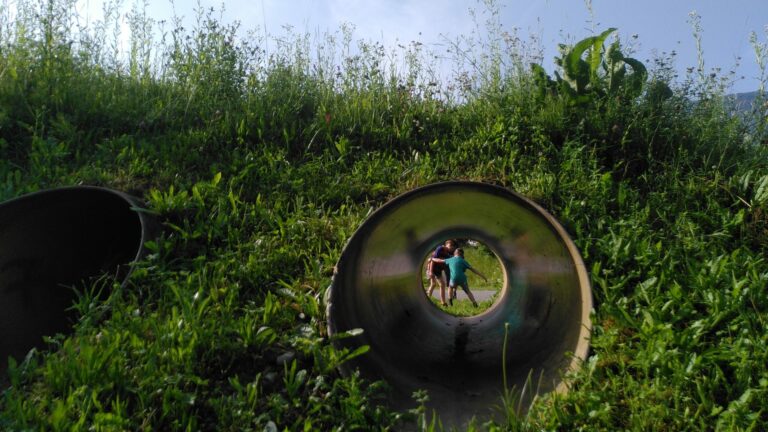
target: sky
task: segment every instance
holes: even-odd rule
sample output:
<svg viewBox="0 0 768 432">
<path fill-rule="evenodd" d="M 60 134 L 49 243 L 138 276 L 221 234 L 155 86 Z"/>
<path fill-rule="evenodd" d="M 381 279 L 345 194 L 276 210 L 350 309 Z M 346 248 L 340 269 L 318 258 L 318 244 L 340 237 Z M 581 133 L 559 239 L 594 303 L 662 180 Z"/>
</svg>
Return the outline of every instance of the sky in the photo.
<svg viewBox="0 0 768 432">
<path fill-rule="evenodd" d="M 676 51 L 676 68 L 682 75 L 688 67 L 698 67 L 697 46 L 690 15 L 693 11 L 700 17 L 701 43 L 706 73 L 718 67 L 724 72 L 736 70 L 735 81 L 729 91 L 735 93 L 752 91 L 758 89 L 760 72 L 750 40 L 750 32 L 756 32 L 759 42 L 768 44 L 768 0 L 508 0 L 496 2 L 501 6 L 500 21 L 505 30 L 515 33 L 524 40 L 537 39 L 543 52 L 543 66 L 552 71 L 558 43 L 572 43 L 611 27 L 617 27 L 620 39 L 625 46 L 634 49 L 633 56 L 651 67 L 653 58 Z M 484 8 L 481 0 L 376 0 L 198 0 L 201 6 L 219 9 L 224 6 L 223 18 L 225 22 L 239 21 L 243 30 L 258 29 L 272 35 L 282 34 L 284 25 L 291 25 L 295 31 L 316 34 L 336 30 L 344 23 L 352 23 L 355 29 L 353 38 L 383 42 L 386 47 L 417 41 L 436 51 L 444 49 L 447 43 L 462 35 L 468 35 L 475 28 L 470 13 L 471 8 L 479 11 Z M 148 14 L 156 19 L 171 19 L 173 12 L 191 21 L 198 2 L 175 1 L 154 0 L 148 4 Z M 84 14 L 100 17 L 102 0 L 79 0 Z M 131 0 L 124 0 L 124 8 L 128 9 Z"/>
</svg>

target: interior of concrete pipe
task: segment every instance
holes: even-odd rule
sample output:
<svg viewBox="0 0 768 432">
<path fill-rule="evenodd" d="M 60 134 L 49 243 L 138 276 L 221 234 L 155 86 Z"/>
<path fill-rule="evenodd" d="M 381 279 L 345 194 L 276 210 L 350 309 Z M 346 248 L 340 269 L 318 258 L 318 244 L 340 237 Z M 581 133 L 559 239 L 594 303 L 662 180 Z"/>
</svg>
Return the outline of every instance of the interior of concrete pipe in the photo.
<svg viewBox="0 0 768 432">
<path fill-rule="evenodd" d="M 549 214 L 533 202 L 504 188 L 474 182 L 446 182 L 419 188 L 393 199 L 371 215 L 350 238 L 341 255 L 328 298 L 328 329 L 333 335 L 359 328 L 364 332 L 357 336 L 339 339 L 337 344 L 347 347 L 369 345 L 370 351 L 343 366 L 345 374 L 357 368 L 368 379 L 384 379 L 392 386 L 392 405 L 403 408 L 415 405 L 411 393 L 422 388 L 430 393 L 428 407 L 436 410 L 446 425 L 462 425 L 475 415 L 481 420 L 497 416 L 504 388 L 503 372 L 506 367 L 507 387 L 517 393 L 525 410 L 535 394 L 566 390 L 562 378 L 565 371 L 577 367 L 587 353 L 591 326 L 588 318 L 593 305 L 588 277 L 578 250 L 561 225 Z M 421 273 L 424 258 L 435 244 L 453 238 L 471 238 L 484 242 L 499 258 L 505 274 L 498 301 L 482 314 L 469 317 L 452 316 L 433 306 L 424 294 Z M 507 353 L 503 353 L 506 332 Z"/>
<path fill-rule="evenodd" d="M 133 198 L 113 190 L 91 187 L 71 187 L 44 191 L 28 195 L 0 204 L 0 377 L 4 377 L 9 355 L 19 361 L 34 347 L 43 347 L 43 337 L 68 332 L 76 317 L 72 315 L 72 306 L 75 299 L 75 289 L 83 289 L 96 278 L 106 276 L 123 281 L 130 270 L 129 264 L 141 256 L 144 242 L 148 239 L 150 223 L 145 215 L 134 210 L 136 202 Z"/>
</svg>

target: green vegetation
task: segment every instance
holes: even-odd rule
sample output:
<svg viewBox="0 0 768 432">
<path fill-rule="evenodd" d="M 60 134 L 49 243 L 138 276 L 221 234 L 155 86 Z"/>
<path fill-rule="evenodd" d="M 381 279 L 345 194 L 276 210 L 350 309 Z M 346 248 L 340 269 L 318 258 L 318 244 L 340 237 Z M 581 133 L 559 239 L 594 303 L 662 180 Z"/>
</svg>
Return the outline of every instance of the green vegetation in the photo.
<svg viewBox="0 0 768 432">
<path fill-rule="evenodd" d="M 315 40 L 297 32 L 272 40 L 237 38 L 237 28 L 202 10 L 192 31 L 151 20 L 138 6 L 126 17 L 131 31 L 127 52 L 118 52 L 120 16 L 108 7 L 105 21 L 79 27 L 71 0 L 19 1 L 15 18 L 0 5 L 0 200 L 56 185 L 91 184 L 116 188 L 144 198 L 165 228 L 124 289 L 117 288 L 102 303 L 82 294 L 73 334 L 51 337 L 52 350 L 32 353 L 9 369 L 12 386 L 0 396 L 0 430 L 319 430 L 400 429 L 409 420 L 428 429 L 423 405 L 409 412 L 393 412 L 383 406 L 386 385 L 338 375 L 336 366 L 366 350 L 338 351 L 328 341 L 322 299 L 343 244 L 369 213 L 395 195 L 434 181 L 464 179 L 488 182 L 521 192 L 552 212 L 567 228 L 583 255 L 593 283 L 595 305 L 592 351 L 582 370 L 570 376 L 570 393 L 539 398 L 526 418 L 509 417 L 504 424 L 486 424 L 489 430 L 761 430 L 768 428 L 768 343 L 765 323 L 768 306 L 768 165 L 765 109 L 757 107 L 749 119 L 730 116 L 720 77 L 702 72 L 674 81 L 670 58 L 660 58 L 646 69 L 622 55 L 618 43 L 605 44 L 607 32 L 565 51 L 555 80 L 528 65 L 531 51 L 490 23 L 491 37 L 475 45 L 455 43 L 457 58 L 470 59 L 471 69 L 446 82 L 434 81 L 427 54 L 417 42 L 391 52 L 375 42 L 353 42 L 349 27 Z"/>
<path fill-rule="evenodd" d="M 446 312 L 456 316 L 464 317 L 477 315 L 489 309 L 495 300 L 495 297 L 484 301 L 479 301 L 477 307 L 474 306 L 468 298 L 454 300 L 453 304 L 444 307 L 440 306 L 439 299 L 440 298 L 432 297 L 431 300 L 436 306 Z"/>
<path fill-rule="evenodd" d="M 625 57 L 621 52 L 619 41 L 613 42 L 606 50 L 604 41 L 617 29 L 611 28 L 596 36 L 584 39 L 573 46 L 560 45 L 561 55 L 555 61 L 562 71 L 562 76 L 556 71 L 556 80 L 551 80 L 541 65 L 533 63 L 532 70 L 536 79 L 540 97 L 548 92 L 560 95 L 571 104 L 584 104 L 597 101 L 607 95 L 624 98 L 631 100 L 641 95 L 647 76 L 647 71 L 644 65 L 636 59 Z M 590 52 L 587 60 L 583 59 L 585 52 Z M 633 71 L 627 74 L 627 65 Z"/>
</svg>

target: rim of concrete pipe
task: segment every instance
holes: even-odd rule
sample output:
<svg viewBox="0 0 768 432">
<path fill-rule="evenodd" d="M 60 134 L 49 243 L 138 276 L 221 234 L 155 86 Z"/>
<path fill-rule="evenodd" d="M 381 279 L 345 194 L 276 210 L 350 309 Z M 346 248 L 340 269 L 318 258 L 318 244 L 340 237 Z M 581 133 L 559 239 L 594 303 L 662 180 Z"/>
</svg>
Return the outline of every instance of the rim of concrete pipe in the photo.
<svg viewBox="0 0 768 432">
<path fill-rule="evenodd" d="M 479 182 L 452 181 L 427 185 L 402 194 L 373 212 L 350 238 L 342 251 L 327 298 L 328 329 L 338 347 L 351 349 L 363 345 L 371 347 L 368 352 L 340 367 L 346 375 L 357 369 L 368 379 L 385 379 L 392 388 L 390 401 L 396 409 L 415 406 L 412 392 L 426 388 L 430 399 L 428 407 L 437 411 L 446 426 L 466 424 L 474 415 L 481 419 L 501 417 L 504 371 L 507 375 L 507 388 L 520 399 L 524 412 L 537 394 L 568 391 L 563 372 L 578 368 L 587 355 L 591 330 L 592 295 L 588 275 L 579 251 L 565 230 L 556 219 L 536 203 L 508 189 Z M 434 246 L 450 238 L 472 238 L 487 245 L 498 257 L 503 270 L 504 282 L 497 301 L 487 310 L 477 316 L 461 317 L 451 315 L 433 306 L 425 294 L 421 274 L 424 259 Z M 363 333 L 352 337 L 339 337 L 343 332 L 361 328 Z M 505 326 L 507 351 L 504 356 Z"/>
<path fill-rule="evenodd" d="M 124 285 L 133 269 L 133 263 L 146 255 L 144 243 L 154 237 L 157 227 L 153 218 L 141 209 L 141 200 L 116 190 L 94 186 L 71 186 L 38 191 L 0 203 L 0 388 L 6 379 L 7 357 L 11 356 L 20 362 L 30 349 L 44 347 L 42 337 L 71 331 L 71 323 L 76 317 L 67 310 L 75 299 L 71 286 L 82 287 L 82 281 L 108 273 Z"/>
</svg>

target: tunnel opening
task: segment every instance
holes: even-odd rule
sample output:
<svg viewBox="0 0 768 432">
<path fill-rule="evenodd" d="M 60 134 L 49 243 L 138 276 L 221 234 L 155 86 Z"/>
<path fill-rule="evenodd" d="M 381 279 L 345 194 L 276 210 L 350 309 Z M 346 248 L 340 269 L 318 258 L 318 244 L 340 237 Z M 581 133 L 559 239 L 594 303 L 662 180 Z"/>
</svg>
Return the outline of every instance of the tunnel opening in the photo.
<svg viewBox="0 0 768 432">
<path fill-rule="evenodd" d="M 31 348 L 46 348 L 44 337 L 70 333 L 78 318 L 73 307 L 79 291 L 91 289 L 94 284 L 101 288 L 100 298 L 107 297 L 113 281 L 123 281 L 130 271 L 130 264 L 141 255 L 146 235 L 146 216 L 136 211 L 134 199 L 121 193 L 107 189 L 92 187 L 73 187 L 44 191 L 28 195 L 0 204 L 0 382 L 4 378 L 8 356 L 20 362 Z"/>
<path fill-rule="evenodd" d="M 331 335 L 357 329 L 355 336 L 336 339 L 336 346 L 352 349 L 364 345 L 370 347 L 367 353 L 342 365 L 341 372 L 347 374 L 359 371 L 365 378 L 386 380 L 393 389 L 389 401 L 394 408 L 405 409 L 414 407 L 413 391 L 425 390 L 430 397 L 426 407 L 438 413 L 444 425 L 461 428 L 474 416 L 495 417 L 500 397 L 507 390 L 520 399 L 520 407 L 524 412 L 537 394 L 568 390 L 562 376 L 568 370 L 577 368 L 586 357 L 591 326 L 589 316 L 592 306 L 591 290 L 587 273 L 578 251 L 566 232 L 553 217 L 535 203 L 505 188 L 475 182 L 445 182 L 422 187 L 398 196 L 371 214 L 351 237 L 341 254 L 327 299 L 328 330 Z M 486 244 L 499 259 L 504 275 L 503 287 L 492 307 L 478 315 L 456 316 L 437 309 L 425 293 L 424 264 L 429 253 L 445 239 L 474 239 Z M 535 389 L 527 384 L 533 378 Z"/>
<path fill-rule="evenodd" d="M 423 260 L 421 275 L 421 286 L 426 296 L 433 306 L 443 312 L 458 317 L 467 317 L 481 315 L 496 306 L 506 287 L 507 272 L 499 256 L 486 242 L 471 237 L 449 238 L 432 246 Z M 452 264 L 463 274 L 452 277 L 449 264 L 440 261 L 454 257 L 456 250 L 460 251 L 459 256 L 463 259 Z M 471 267 L 464 269 L 464 262 Z"/>
</svg>

